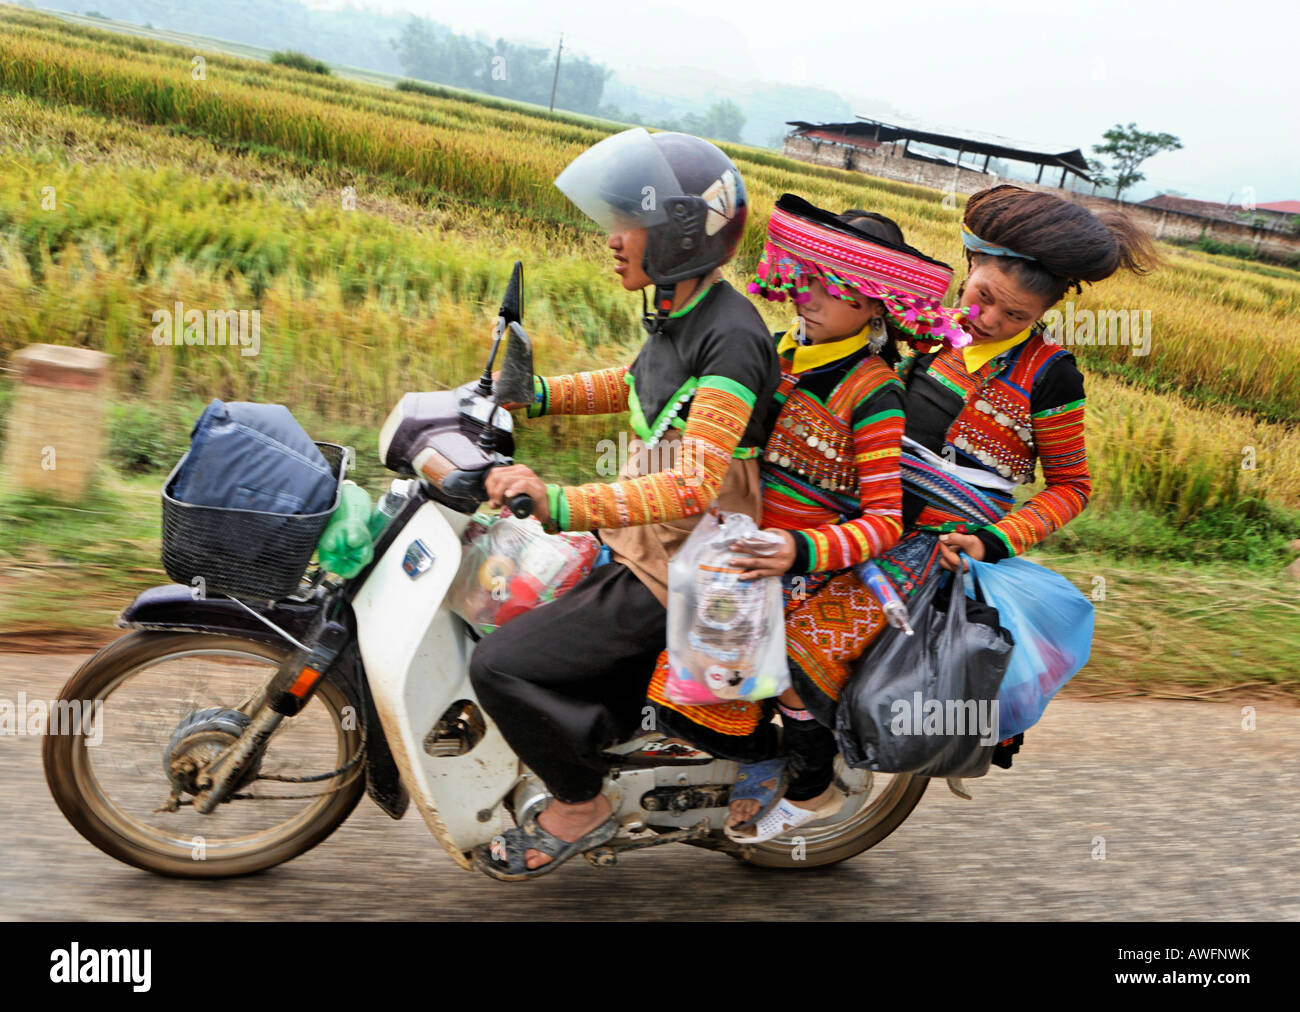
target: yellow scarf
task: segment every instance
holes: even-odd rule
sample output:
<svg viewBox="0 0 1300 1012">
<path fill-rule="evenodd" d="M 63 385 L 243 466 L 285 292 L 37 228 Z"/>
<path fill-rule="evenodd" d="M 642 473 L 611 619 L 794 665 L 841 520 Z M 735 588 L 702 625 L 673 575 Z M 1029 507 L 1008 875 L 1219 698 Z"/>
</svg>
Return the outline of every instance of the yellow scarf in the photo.
<svg viewBox="0 0 1300 1012">
<path fill-rule="evenodd" d="M 867 345 L 872 324 L 868 323 L 856 334 L 845 338 L 806 345 L 798 345 L 793 338 L 794 324 L 784 334 L 777 347 L 778 355 L 793 349 L 791 369 L 795 374 L 825 365 L 843 358 Z"/>
<path fill-rule="evenodd" d="M 981 367 L 993 358 L 1014 347 L 1028 338 L 1033 326 L 1010 338 L 1001 341 L 989 342 L 973 342 L 962 349 L 964 363 L 968 373 L 974 374 Z"/>
</svg>

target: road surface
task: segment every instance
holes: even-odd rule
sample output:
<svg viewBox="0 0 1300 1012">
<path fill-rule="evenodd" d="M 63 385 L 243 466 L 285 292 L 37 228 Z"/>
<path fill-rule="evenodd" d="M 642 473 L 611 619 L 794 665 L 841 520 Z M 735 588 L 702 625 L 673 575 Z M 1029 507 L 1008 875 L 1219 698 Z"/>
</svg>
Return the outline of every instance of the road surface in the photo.
<svg viewBox="0 0 1300 1012">
<path fill-rule="evenodd" d="M 907 823 L 873 850 L 831 869 L 771 872 L 745 866 L 726 856 L 677 845 L 626 855 L 614 869 L 594 869 L 581 859 L 536 882 L 506 885 L 463 871 L 438 848 L 413 809 L 395 823 L 366 799 L 330 839 L 292 862 L 246 879 L 191 883 L 157 877 L 119 863 L 83 841 L 57 810 L 44 783 L 38 736 L 0 736 L 0 919 L 318 919 L 553 920 L 576 919 L 1175 919 L 1300 919 L 1300 708 L 1285 701 L 1255 702 L 1255 730 L 1243 730 L 1242 703 L 1155 701 L 1091 702 L 1059 699 L 1031 732 L 1013 767 L 967 783 L 975 800 L 963 801 L 935 782 Z M 83 655 L 0 654 L 0 699 L 53 699 Z"/>
</svg>

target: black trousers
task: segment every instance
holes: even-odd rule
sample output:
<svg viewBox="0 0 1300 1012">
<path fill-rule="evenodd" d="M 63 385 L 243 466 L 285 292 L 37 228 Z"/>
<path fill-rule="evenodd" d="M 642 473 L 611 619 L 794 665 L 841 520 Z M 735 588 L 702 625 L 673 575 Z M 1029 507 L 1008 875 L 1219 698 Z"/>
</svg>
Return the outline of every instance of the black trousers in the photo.
<svg viewBox="0 0 1300 1012">
<path fill-rule="evenodd" d="M 470 675 L 476 694 L 516 754 L 542 779 L 556 799 L 567 804 L 588 801 L 598 795 L 608 765 L 599 755 L 604 748 L 633 734 L 650 708 L 645 696 L 657 658 L 666 645 L 666 609 L 626 566 L 613 562 L 600 566 L 564 596 L 524 614 L 480 640 L 471 656 Z"/>
</svg>

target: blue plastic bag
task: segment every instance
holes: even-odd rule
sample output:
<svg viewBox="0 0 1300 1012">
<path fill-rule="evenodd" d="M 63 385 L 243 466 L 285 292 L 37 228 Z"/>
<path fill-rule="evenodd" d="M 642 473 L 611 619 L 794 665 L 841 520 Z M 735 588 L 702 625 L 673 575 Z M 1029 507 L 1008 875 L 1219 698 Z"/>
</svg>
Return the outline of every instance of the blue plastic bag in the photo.
<svg viewBox="0 0 1300 1012">
<path fill-rule="evenodd" d="M 1089 660 L 1094 624 L 1094 605 L 1066 579 L 1050 570 L 1017 556 L 990 564 L 965 557 L 984 600 L 997 609 L 1001 625 L 1012 634 L 1015 644 L 1000 690 L 999 727 L 1002 739 L 1016 735 L 1036 723 L 1055 694 Z M 965 581 L 967 596 L 975 597 L 970 581 Z"/>
</svg>

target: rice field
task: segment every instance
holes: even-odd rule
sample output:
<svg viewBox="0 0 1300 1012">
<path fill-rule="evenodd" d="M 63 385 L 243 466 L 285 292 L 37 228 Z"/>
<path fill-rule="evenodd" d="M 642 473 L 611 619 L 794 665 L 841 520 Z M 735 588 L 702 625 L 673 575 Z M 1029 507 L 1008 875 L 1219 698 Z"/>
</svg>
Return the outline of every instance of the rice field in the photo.
<svg viewBox="0 0 1300 1012">
<path fill-rule="evenodd" d="M 205 51 L 200 80 L 187 48 L 104 32 L 12 7 L 0 7 L 0 357 L 35 341 L 84 346 L 113 354 L 108 456 L 88 501 L 74 506 L 0 495 L 0 636 L 43 631 L 100 637 L 127 596 L 158 581 L 157 492 L 163 470 L 185 449 L 190 422 L 210 397 L 285 402 L 315 436 L 358 446 L 358 481 L 375 492 L 385 478 L 372 453 L 378 424 L 403 392 L 456 386 L 481 370 L 488 330 L 513 260 L 525 261 L 527 322 L 540 371 L 554 373 L 628 362 L 640 343 L 639 300 L 615 283 L 601 236 L 550 184 L 569 159 L 622 125 L 443 89 L 401 92 Z M 1296 584 L 1279 574 L 1300 524 L 1300 273 L 1166 246 L 1166 268 L 1146 278 L 1116 277 L 1076 297 L 1074 311 L 1150 311 L 1150 354 L 1098 344 L 1073 348 L 1086 375 L 1094 498 L 1088 510 L 1044 546 L 1052 565 L 1088 594 L 1104 575 L 1112 604 L 1099 607 L 1095 657 L 1073 692 L 1217 692 L 1225 685 L 1294 691 Z M 753 271 L 770 207 L 787 190 L 831 208 L 867 207 L 896 218 L 914 246 L 960 265 L 959 214 L 935 190 L 792 161 L 772 152 L 724 144 L 746 178 L 753 211 L 741 249 L 725 274 L 739 287 Z M 596 481 L 597 442 L 620 428 L 619 418 L 536 419 L 520 426 L 518 456 L 552 480 Z M 154 344 L 154 314 L 178 303 L 200 309 L 256 309 L 260 315 L 260 351 Z M 773 329 L 787 325 L 788 307 L 759 306 Z M 0 442 L 13 385 L 0 381 Z M 1258 635 L 1239 636 L 1248 619 Z"/>
<path fill-rule="evenodd" d="M 105 33 L 8 7 L 0 16 L 0 245 L 0 353 L 39 341 L 84 345 L 113 353 L 116 397 L 155 404 L 188 396 L 279 401 L 320 418 L 373 426 L 406 390 L 454 385 L 477 372 L 495 302 L 514 258 L 526 263 L 528 323 L 540 371 L 557 372 L 627 361 L 639 343 L 638 304 L 607 272 L 601 237 L 550 183 L 569 158 L 620 126 L 573 115 L 546 116 L 504 101 L 383 89 L 217 54 L 204 54 L 203 79 L 195 80 L 192 53 L 180 47 Z M 1300 274 L 1163 246 L 1168 263 L 1151 277 L 1115 277 L 1078 296 L 1072 311 L 1119 309 L 1151 313 L 1150 354 L 1102 344 L 1073 348 L 1090 382 L 1089 434 L 1099 509 L 1142 508 L 1183 524 L 1206 511 L 1300 506 Z M 753 269 L 769 208 L 787 190 L 828 206 L 874 208 L 897 219 L 913 245 L 958 264 L 960 208 L 945 208 L 938 191 L 790 161 L 767 151 L 724 144 L 745 175 L 754 211 L 729 279 L 741 285 Z M 261 353 L 243 358 L 234 349 L 157 346 L 150 338 L 154 314 L 179 302 L 199 308 L 256 308 L 261 315 Z M 543 420 L 532 428 L 577 471 L 607 423 Z M 775 328 L 789 311 L 765 303 L 761 310 Z"/>
<path fill-rule="evenodd" d="M 104 33 L 17 9 L 0 16 L 0 88 L 38 100 L 43 110 L 66 103 L 116 122 L 155 125 L 224 146 L 389 181 L 410 198 L 451 208 L 473 207 L 506 218 L 514 241 L 538 251 L 552 249 L 557 231 L 577 244 L 591 229 L 550 182 L 568 160 L 618 126 L 572 115 L 549 117 L 499 101 L 481 102 L 366 86 L 225 56 L 204 53 L 204 78 L 193 80 L 192 54 L 179 47 Z M 1151 354 L 1137 357 L 1124 347 L 1080 347 L 1085 366 L 1158 390 L 1175 390 L 1200 402 L 1229 404 L 1289 422 L 1300 418 L 1300 280 L 1293 271 L 1270 276 L 1220 258 L 1167 247 L 1168 268 L 1148 278 L 1116 277 L 1083 293 L 1076 308 L 1150 311 L 1152 324 Z M 754 210 L 737 262 L 738 274 L 748 273 L 758 255 L 766 216 L 778 195 L 790 189 L 822 204 L 870 207 L 896 218 L 917 247 L 956 264 L 961 253 L 955 226 L 962 208 L 945 208 L 937 191 L 789 161 L 771 152 L 724 144 L 746 176 Z"/>
</svg>

